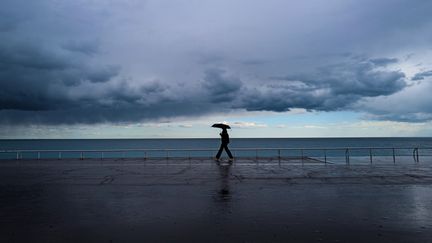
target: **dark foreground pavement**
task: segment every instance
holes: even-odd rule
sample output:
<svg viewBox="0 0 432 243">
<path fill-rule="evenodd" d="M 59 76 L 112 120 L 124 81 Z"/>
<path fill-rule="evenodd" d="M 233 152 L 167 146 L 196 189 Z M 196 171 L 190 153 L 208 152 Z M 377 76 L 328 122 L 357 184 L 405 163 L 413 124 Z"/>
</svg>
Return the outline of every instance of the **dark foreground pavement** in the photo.
<svg viewBox="0 0 432 243">
<path fill-rule="evenodd" d="M 238 161 L 232 166 L 224 165 L 218 166 L 211 161 L 202 160 L 138 161 L 91 160 L 81 161 L 1 161 L 0 169 L 0 242 L 317 242 L 432 242 L 432 166 L 425 164 L 372 166 L 368 165 L 336 165 L 283 163 Z"/>
</svg>

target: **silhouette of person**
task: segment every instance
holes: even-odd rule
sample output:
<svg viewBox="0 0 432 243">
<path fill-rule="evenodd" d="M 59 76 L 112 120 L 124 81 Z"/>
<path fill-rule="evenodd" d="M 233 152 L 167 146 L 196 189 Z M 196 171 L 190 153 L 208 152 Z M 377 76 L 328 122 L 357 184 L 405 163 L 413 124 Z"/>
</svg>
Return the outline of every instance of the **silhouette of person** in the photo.
<svg viewBox="0 0 432 243">
<path fill-rule="evenodd" d="M 221 139 L 221 144 L 218 152 L 216 156 L 216 161 L 219 161 L 221 154 L 224 148 L 228 155 L 230 159 L 229 158 L 229 162 L 231 162 L 233 161 L 233 157 L 228 147 L 229 142 L 229 136 L 226 128 L 223 128 L 222 132 L 220 133 Z"/>
</svg>

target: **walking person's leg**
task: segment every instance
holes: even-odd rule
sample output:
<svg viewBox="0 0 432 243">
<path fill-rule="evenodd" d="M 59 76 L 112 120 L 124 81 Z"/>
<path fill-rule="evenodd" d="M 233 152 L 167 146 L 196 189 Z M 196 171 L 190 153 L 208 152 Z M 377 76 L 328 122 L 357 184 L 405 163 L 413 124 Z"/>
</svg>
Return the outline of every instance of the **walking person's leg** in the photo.
<svg viewBox="0 0 432 243">
<path fill-rule="evenodd" d="M 216 156 L 216 159 L 219 159 L 220 157 L 224 147 L 223 144 L 221 144 L 218 152 Z"/>
<path fill-rule="evenodd" d="M 225 150 L 231 160 L 233 159 L 233 157 L 228 147 L 228 144 L 225 144 L 224 147 Z"/>
</svg>

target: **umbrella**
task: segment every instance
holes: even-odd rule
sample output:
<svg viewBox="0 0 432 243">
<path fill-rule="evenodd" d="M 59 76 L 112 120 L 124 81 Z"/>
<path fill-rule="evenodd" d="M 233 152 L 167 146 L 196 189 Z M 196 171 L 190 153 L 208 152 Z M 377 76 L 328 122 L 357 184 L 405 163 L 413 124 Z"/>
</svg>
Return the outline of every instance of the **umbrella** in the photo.
<svg viewBox="0 0 432 243">
<path fill-rule="evenodd" d="M 221 123 L 216 123 L 212 125 L 212 127 L 224 129 L 231 129 L 231 127 L 229 125 Z"/>
</svg>

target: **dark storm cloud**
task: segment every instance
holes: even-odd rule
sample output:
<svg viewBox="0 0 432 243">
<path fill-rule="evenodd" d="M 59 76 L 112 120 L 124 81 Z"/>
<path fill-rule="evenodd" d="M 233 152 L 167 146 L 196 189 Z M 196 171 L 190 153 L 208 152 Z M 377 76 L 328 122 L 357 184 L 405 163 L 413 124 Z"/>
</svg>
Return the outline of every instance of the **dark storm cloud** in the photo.
<svg viewBox="0 0 432 243">
<path fill-rule="evenodd" d="M 88 81 L 97 83 L 98 82 L 107 82 L 111 80 L 114 77 L 118 75 L 120 68 L 119 66 L 113 65 L 107 65 L 109 66 L 104 66 L 96 68 L 92 68 L 92 69 L 86 71 L 83 75 L 81 79 L 84 80 L 88 80 Z"/>
<path fill-rule="evenodd" d="M 99 83 L 91 84 L 91 88 L 86 90 L 85 87 L 77 86 L 73 87 L 78 92 L 77 96 L 71 95 L 59 89 L 54 91 L 60 94 L 56 97 L 49 96 L 45 93 L 39 96 L 44 98 L 39 103 L 35 103 L 35 98 L 26 96 L 21 98 L 21 104 L 12 107 L 0 109 L 0 123 L 27 124 L 64 124 L 114 122 L 128 122 L 148 120 L 156 120 L 164 118 L 169 118 L 192 115 L 194 116 L 208 113 L 213 111 L 212 106 L 208 103 L 198 101 L 197 94 L 187 99 L 177 94 L 179 90 L 178 87 L 167 86 L 157 83 L 151 83 L 138 86 L 130 86 L 127 81 L 122 81 L 115 83 Z M 1 104 L 6 104 L 2 99 Z M 25 104 L 31 107 L 23 107 Z M 181 90 L 183 93 L 187 90 Z M 32 102 L 35 104 L 32 108 Z M 14 95 L 10 97 L 18 97 Z"/>
<path fill-rule="evenodd" d="M 241 87 L 242 87 L 242 83 L 239 78 L 233 77 L 225 76 L 225 71 L 216 69 L 210 69 L 205 72 L 205 76 L 204 80 L 203 85 L 209 94 L 210 101 L 217 103 L 222 102 L 229 102 L 233 101 L 237 97 Z"/>
<path fill-rule="evenodd" d="M 9 69 L 7 68 L 16 69 L 43 70 L 61 70 L 70 64 L 70 60 L 65 56 L 61 56 L 61 53 L 58 53 L 40 45 L 40 43 L 35 43 L 32 41 L 25 42 L 21 42 L 9 44 L 7 40 L 0 40 L 0 54 L 1 62 L 0 64 L 2 69 Z M 12 72 L 16 70 L 11 70 Z"/>
<path fill-rule="evenodd" d="M 380 113 L 369 112 L 365 117 L 365 118 L 373 120 L 384 121 L 393 121 L 402 122 L 419 123 L 426 122 L 432 120 L 432 115 L 431 113 L 423 112 L 411 112 L 395 114 L 396 113 L 384 113 L 378 114 Z"/>
<path fill-rule="evenodd" d="M 61 46 L 67 50 L 82 53 L 88 55 L 93 55 L 99 52 L 99 44 L 95 41 L 79 41 L 81 42 L 74 41 L 70 41 Z"/>
<path fill-rule="evenodd" d="M 116 122 L 150 120 L 182 116 L 196 116 L 229 109 L 243 109 L 251 111 L 272 111 L 281 112 L 296 108 L 303 108 L 308 110 L 329 111 L 346 109 L 362 98 L 390 95 L 403 89 L 406 85 L 404 79 L 405 75 L 399 71 L 385 71 L 376 69 L 376 64 L 369 60 L 350 59 L 343 63 L 321 67 L 313 73 L 284 76 L 256 83 L 246 82 L 222 69 L 208 69 L 204 73 L 200 84 L 186 87 L 155 81 L 136 85 L 130 80 L 120 80 L 115 69 L 105 68 L 93 70 L 82 69 L 77 73 L 68 71 L 75 70 L 77 64 L 69 59 L 59 66 L 45 65 L 43 69 L 33 68 L 34 65 L 27 62 L 23 66 L 16 62 L 10 67 L 25 69 L 30 67 L 34 70 L 28 80 L 24 77 L 15 74 L 15 83 L 5 90 L 0 103 L 3 117 L 2 122 L 7 122 L 77 123 Z M 16 86 L 16 82 L 29 85 L 31 89 L 23 89 Z M 6 79 L 1 78 L 2 83 L 7 84 Z"/>
<path fill-rule="evenodd" d="M 426 77 L 428 77 L 432 76 L 432 70 L 430 70 L 428 71 L 422 72 L 415 74 L 413 78 L 411 79 L 414 81 L 422 80 Z"/>
<path fill-rule="evenodd" d="M 2 88 L 0 91 L 0 110 L 10 109 L 21 110 L 43 110 L 62 109 L 67 105 L 77 105 L 72 98 L 68 97 L 67 90 L 67 86 L 76 86 L 84 82 L 107 82 L 118 74 L 119 68 L 116 66 L 98 65 L 90 64 L 89 60 L 77 54 L 55 46 L 45 47 L 43 43 L 29 42 L 23 42 L 11 44 L 0 41 L 0 84 Z"/>
<path fill-rule="evenodd" d="M 4 0 L 1 5 L 0 12 L 0 33 L 3 32 L 7 32 L 15 30 L 19 25 L 21 23 L 27 19 L 27 11 L 28 11 L 24 5 L 18 6 L 21 4 L 25 4 L 25 2 L 20 2 L 19 0 L 15 1 L 11 0 Z"/>
<path fill-rule="evenodd" d="M 390 64 L 393 64 L 398 63 L 398 59 L 396 58 L 374 58 L 376 59 L 372 59 L 369 61 L 375 65 L 380 66 L 386 66 Z"/>
<path fill-rule="evenodd" d="M 220 70 L 210 70 L 206 72 L 203 84 L 191 91 L 179 86 L 175 83 L 170 85 L 156 80 L 142 83 L 137 83 L 130 79 L 126 79 L 119 76 L 120 69 L 119 65 L 105 65 L 93 63 L 93 58 L 98 55 L 98 47 L 87 43 L 81 44 L 75 41 L 67 45 L 60 44 L 47 46 L 42 43 L 35 41 L 16 42 L 11 44 L 0 40 L 0 116 L 0 123 L 21 124 L 63 124 L 138 121 L 192 115 L 199 115 L 213 111 L 211 102 L 231 101 L 241 85 L 238 80 L 227 76 Z M 202 99 L 202 92 L 208 92 L 208 98 Z"/>
<path fill-rule="evenodd" d="M 400 71 L 389 71 L 377 70 L 374 63 L 369 60 L 362 60 L 352 59 L 342 63 L 321 67 L 315 73 L 311 73 L 289 76 L 285 78 L 288 81 L 298 81 L 302 83 L 306 86 L 315 90 L 330 88 L 330 95 L 347 95 L 364 97 L 370 97 L 382 95 L 388 95 L 396 92 L 404 88 L 406 84 L 404 80 L 405 74 Z"/>
<path fill-rule="evenodd" d="M 272 78 L 275 82 L 269 81 L 269 84 L 264 83 L 261 87 L 252 89 L 247 97 L 243 99 L 243 106 L 248 110 L 286 111 L 292 108 L 302 108 L 310 110 L 316 110 L 331 111 L 345 109 L 355 102 L 363 98 L 390 95 L 399 91 L 406 87 L 404 72 L 396 71 L 389 71 L 377 70 L 374 61 L 368 60 L 358 60 L 354 59 L 346 62 L 319 68 L 316 72 Z"/>
<path fill-rule="evenodd" d="M 92 103 L 85 105 L 81 103 L 82 107 L 74 107 L 61 110 L 34 111 L 10 110 L 0 111 L 1 116 L 0 123 L 15 124 L 79 124 L 110 123 L 132 122 L 143 121 L 147 121 L 184 116 L 196 116 L 204 111 L 210 112 L 213 110 L 207 105 L 197 103 L 192 109 L 185 109 L 184 105 L 190 105 L 190 103 L 172 102 L 168 102 L 157 104 L 153 106 L 146 106 L 138 105 L 122 100 L 124 102 L 118 102 L 113 105 L 107 106 L 99 105 Z M 201 108 L 201 112 L 196 111 Z"/>
<path fill-rule="evenodd" d="M 21 20 L 21 19 L 9 14 L 7 14 L 0 12 L 0 15 L 2 15 L 6 18 L 4 20 L 0 21 L 0 32 L 6 32 L 14 30 L 17 26 Z"/>
<path fill-rule="evenodd" d="M 369 119 L 386 121 L 387 120 L 403 122 L 426 122 L 432 120 L 432 98 L 429 91 L 432 90 L 432 83 L 425 80 L 411 83 L 410 85 L 400 92 L 390 96 L 371 97 L 357 103 L 353 108 L 354 110 L 367 111 L 365 114 L 365 118 Z"/>
<path fill-rule="evenodd" d="M 320 111 L 351 110 L 368 112 L 384 118 L 385 109 L 374 112 L 372 108 L 355 106 L 360 100 L 391 96 L 407 89 L 405 74 L 397 68 L 401 59 L 394 58 L 394 53 L 403 53 L 404 48 L 415 46 L 421 52 L 424 45 L 429 46 L 431 20 L 429 12 L 432 2 L 419 0 L 373 1 L 275 1 L 262 2 L 256 1 L 200 1 L 176 2 L 132 0 L 120 3 L 113 1 L 47 1 L 4 0 L 0 9 L 0 123 L 50 124 L 69 123 L 129 122 L 186 116 L 198 116 L 215 112 L 238 110 L 283 112 L 295 108 Z M 414 75 L 413 80 L 420 80 L 432 74 L 428 71 Z M 422 108 L 416 114 L 432 114 L 432 111 Z M 356 53 L 364 58 L 336 53 Z M 395 113 L 386 119 L 399 119 Z"/>
<path fill-rule="evenodd" d="M 3 22 L 4 15 L 0 16 L 0 93 L 0 123 L 21 124 L 62 124 L 134 121 L 202 114 L 213 111 L 208 99 L 200 99 L 201 91 L 192 92 L 176 83 L 170 84 L 156 79 L 152 81 L 138 80 L 120 75 L 122 66 L 105 62 L 100 56 L 106 54 L 107 50 L 101 48 L 101 41 L 96 41 L 103 30 L 92 28 L 95 26 L 102 27 L 111 13 L 111 4 L 90 3 L 86 8 L 81 8 L 80 4 L 68 3 L 54 5 L 49 1 L 42 1 L 26 4 L 26 1 L 5 1 L 0 12 L 6 9 L 16 17 Z M 225 77 L 209 72 L 207 78 L 209 82 L 220 82 L 224 88 L 232 89 L 228 83 L 223 82 Z M 216 87 L 209 92 L 214 99 L 223 98 Z M 208 88 L 213 85 L 207 82 Z M 197 85 L 200 90 L 202 86 Z"/>
</svg>

